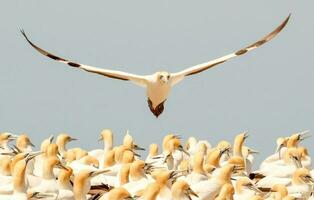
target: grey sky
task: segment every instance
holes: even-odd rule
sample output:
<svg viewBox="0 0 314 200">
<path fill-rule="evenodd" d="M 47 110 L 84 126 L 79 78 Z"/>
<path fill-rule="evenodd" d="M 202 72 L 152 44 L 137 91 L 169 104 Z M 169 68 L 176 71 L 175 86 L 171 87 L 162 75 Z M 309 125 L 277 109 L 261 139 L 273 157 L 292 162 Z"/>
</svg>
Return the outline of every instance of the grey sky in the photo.
<svg viewBox="0 0 314 200">
<path fill-rule="evenodd" d="M 207 139 L 213 144 L 222 139 L 231 140 L 235 135 L 244 130 L 249 130 L 250 136 L 247 141 L 248 145 L 262 152 L 258 157 L 259 161 L 267 155 L 274 151 L 275 139 L 279 136 L 289 135 L 293 132 L 308 129 L 314 130 L 314 95 L 312 90 L 314 82 L 313 56 L 314 48 L 313 42 L 314 28 L 313 1 L 300 2 L 289 0 L 276 0 L 253 1 L 245 0 L 229 1 L 225 0 L 215 1 L 162 0 L 156 1 L 139 0 L 129 1 L 112 1 L 96 0 L 92 1 L 74 0 L 37 1 L 33 0 L 23 1 L 10 0 L 2 2 L 0 16 L 1 21 L 0 30 L 1 34 L 0 43 L 1 64 L 0 71 L 0 130 L 18 133 L 26 132 L 36 144 L 51 134 L 66 132 L 80 139 L 70 146 L 80 146 L 91 149 L 101 147 L 96 141 L 102 128 L 110 128 L 114 131 L 116 143 L 120 143 L 126 129 L 130 130 L 137 143 L 147 147 L 151 142 L 160 142 L 164 135 L 171 132 L 187 137 L 194 136 L 200 139 Z M 175 87 L 166 104 L 165 112 L 157 120 L 150 112 L 146 102 L 145 91 L 141 88 L 125 82 L 111 79 L 77 70 L 49 59 L 34 51 L 25 41 L 19 32 L 19 28 L 24 28 L 29 37 L 40 46 L 56 54 L 84 64 L 142 74 L 148 74 L 163 69 L 172 72 L 219 57 L 250 44 L 274 29 L 289 13 L 293 13 L 289 24 L 276 38 L 264 46 L 244 56 L 234 59 L 196 76 L 190 77 Z M 303 144 L 313 147 L 314 140 L 311 138 Z"/>
</svg>

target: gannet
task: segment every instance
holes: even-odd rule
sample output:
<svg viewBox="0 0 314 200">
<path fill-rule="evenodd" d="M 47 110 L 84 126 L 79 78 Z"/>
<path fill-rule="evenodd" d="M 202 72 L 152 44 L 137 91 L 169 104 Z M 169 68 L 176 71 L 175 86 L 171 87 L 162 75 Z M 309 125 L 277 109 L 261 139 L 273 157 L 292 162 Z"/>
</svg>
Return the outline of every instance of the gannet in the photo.
<svg viewBox="0 0 314 200">
<path fill-rule="evenodd" d="M 234 200 L 249 200 L 257 194 L 261 194 L 262 193 L 249 178 L 246 177 L 242 177 L 236 181 L 235 192 L 234 196 Z"/>
<path fill-rule="evenodd" d="M 36 147 L 35 146 L 31 141 L 29 137 L 25 134 L 22 134 L 21 136 L 20 134 L 16 140 L 16 147 L 23 152 L 32 152 L 32 147 Z"/>
<path fill-rule="evenodd" d="M 189 184 L 186 182 L 182 180 L 178 180 L 172 185 L 171 190 L 172 196 L 172 200 L 191 200 L 192 196 L 198 197 L 198 195 L 191 189 Z"/>
<path fill-rule="evenodd" d="M 287 188 L 289 195 L 292 196 L 299 198 L 305 198 L 305 199 L 309 198 L 312 191 L 312 185 L 314 184 L 314 180 L 311 176 L 309 170 L 305 168 L 300 168 L 296 170 L 292 178 L 292 184 L 289 186 Z"/>
<path fill-rule="evenodd" d="M 102 165 L 104 162 L 104 155 L 105 153 L 113 148 L 113 134 L 111 130 L 109 129 L 104 129 L 103 131 L 102 129 L 100 136 L 99 141 L 103 141 L 104 145 L 104 148 L 102 149 L 97 149 L 90 151 L 89 150 L 89 155 L 96 157 L 99 161 L 100 162 L 100 166 L 101 168 L 103 167 Z"/>
<path fill-rule="evenodd" d="M 57 182 L 59 191 L 58 198 L 58 200 L 74 200 L 73 185 L 72 187 L 71 180 L 70 181 L 73 171 L 70 167 L 65 167 L 64 169 L 60 169 L 58 176 Z"/>
<path fill-rule="evenodd" d="M 39 192 L 49 194 L 51 195 L 51 198 L 47 198 L 47 200 L 50 199 L 55 199 L 58 197 L 59 193 L 58 184 L 56 180 L 56 178 L 53 172 L 54 167 L 56 167 L 62 169 L 66 169 L 61 163 L 59 159 L 55 156 L 50 156 L 44 159 L 46 160 L 44 161 L 42 171 L 43 169 L 42 176 L 43 174 L 42 178 L 43 178 L 39 185 L 30 189 L 30 191 L 35 192 Z"/>
<path fill-rule="evenodd" d="M 107 168 L 103 170 L 91 171 L 87 170 L 83 170 L 81 171 L 75 176 L 74 181 L 73 190 L 75 198 L 75 200 L 87 200 L 87 194 L 89 191 L 91 186 L 90 179 L 104 173 L 108 172 Z"/>
<path fill-rule="evenodd" d="M 286 25 L 290 17 L 290 14 L 276 29 L 261 39 L 254 43 L 233 53 L 213 60 L 205 63 L 193 66 L 179 72 L 172 73 L 165 71 L 160 71 L 150 75 L 143 76 L 119 71 L 103 69 L 81 64 L 74 62 L 68 60 L 52 54 L 43 49 L 39 47 L 29 40 L 24 31 L 22 29 L 21 31 L 23 35 L 30 45 L 34 48 L 40 53 L 46 56 L 59 62 L 64 63 L 70 66 L 75 68 L 79 68 L 88 72 L 99 74 L 107 77 L 126 81 L 130 81 L 135 84 L 142 87 L 146 88 L 147 99 L 150 110 L 157 118 L 164 110 L 164 104 L 168 97 L 172 87 L 181 81 L 186 77 L 196 74 L 211 68 L 215 66 L 225 62 L 230 59 L 244 54 L 261 46 L 269 41 L 275 37 Z"/>
</svg>

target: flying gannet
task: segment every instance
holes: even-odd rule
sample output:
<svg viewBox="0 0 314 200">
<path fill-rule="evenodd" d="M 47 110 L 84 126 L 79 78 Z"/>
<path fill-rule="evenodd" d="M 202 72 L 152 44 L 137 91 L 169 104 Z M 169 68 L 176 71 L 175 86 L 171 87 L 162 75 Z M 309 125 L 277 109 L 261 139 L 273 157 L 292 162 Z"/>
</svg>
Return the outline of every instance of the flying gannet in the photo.
<svg viewBox="0 0 314 200">
<path fill-rule="evenodd" d="M 130 81 L 135 84 L 142 87 L 146 88 L 148 106 L 153 114 L 157 117 L 164 111 L 164 104 L 167 99 L 172 87 L 184 79 L 185 77 L 199 73 L 213 67 L 217 65 L 225 62 L 231 58 L 246 54 L 248 52 L 259 47 L 273 38 L 284 28 L 290 18 L 290 14 L 276 29 L 261 39 L 254 43 L 233 53 L 227 55 L 213 60 L 211 61 L 193 66 L 179 72 L 172 73 L 165 71 L 159 71 L 153 74 L 147 75 L 139 75 L 118 71 L 106 69 L 98 68 L 74 62 L 60 57 L 52 54 L 34 44 L 33 42 L 29 40 L 24 31 L 22 29 L 21 31 L 23 35 L 30 45 L 42 54 L 50 58 L 75 68 L 79 68 L 84 70 L 90 72 L 102 75 L 107 77 L 126 81 Z"/>
</svg>

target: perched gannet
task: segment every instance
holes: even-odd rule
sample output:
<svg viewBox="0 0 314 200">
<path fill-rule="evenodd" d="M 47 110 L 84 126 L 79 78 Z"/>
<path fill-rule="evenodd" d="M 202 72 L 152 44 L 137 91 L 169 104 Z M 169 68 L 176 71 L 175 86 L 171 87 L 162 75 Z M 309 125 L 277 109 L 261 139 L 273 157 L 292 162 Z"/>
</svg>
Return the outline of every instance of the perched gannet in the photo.
<svg viewBox="0 0 314 200">
<path fill-rule="evenodd" d="M 71 180 L 70 181 L 73 171 L 71 168 L 67 167 L 60 169 L 57 181 L 59 192 L 58 196 L 58 200 L 74 200 L 73 185 L 72 187 Z"/>
<path fill-rule="evenodd" d="M 164 108 L 164 103 L 167 99 L 169 94 L 172 87 L 184 79 L 185 77 L 199 73 L 215 66 L 235 57 L 246 54 L 248 52 L 259 47 L 269 41 L 273 38 L 284 28 L 290 18 L 290 14 L 276 29 L 264 37 L 260 40 L 240 50 L 230 54 L 208 62 L 191 67 L 176 73 L 171 73 L 164 71 L 157 72 L 151 75 L 144 76 L 127 73 L 121 71 L 117 71 L 98 68 L 90 66 L 79 64 L 54 55 L 44 50 L 37 46 L 28 39 L 24 31 L 22 29 L 21 31 L 26 40 L 30 43 L 29 44 L 42 54 L 62 63 L 68 64 L 69 66 L 82 69 L 86 71 L 103 75 L 108 77 L 126 81 L 130 81 L 135 84 L 146 88 L 148 100 L 148 104 L 150 109 L 153 114 L 157 117 L 163 112 Z"/>
<path fill-rule="evenodd" d="M 125 188 L 133 195 L 139 190 L 141 190 L 145 188 L 147 184 L 151 182 L 147 175 L 151 173 L 153 168 L 150 164 L 143 162 L 145 161 L 139 160 L 137 160 L 130 164 L 129 173 L 129 183 L 128 183 L 122 186 Z"/>
<path fill-rule="evenodd" d="M 287 188 L 289 195 L 292 196 L 299 198 L 304 198 L 306 199 L 310 197 L 312 190 L 312 185 L 314 184 L 314 180 L 311 176 L 309 170 L 305 168 L 300 168 L 295 171 L 295 172 L 292 179 L 292 184 L 289 186 Z"/>
<path fill-rule="evenodd" d="M 203 167 L 204 163 L 204 154 L 200 152 L 198 153 L 195 154 L 197 155 L 194 155 L 193 169 L 191 173 L 187 175 L 185 179 L 188 183 L 188 184 L 192 185 L 197 183 L 201 181 L 204 181 L 208 179 L 208 177 Z"/>
<path fill-rule="evenodd" d="M 263 161 L 262 162 L 260 166 L 260 169 L 262 169 L 266 166 L 270 166 L 269 165 L 274 163 L 282 158 L 282 156 L 286 150 L 287 142 L 289 138 L 279 137 L 276 141 L 277 145 L 276 152 L 273 154 L 269 156 Z"/>
<path fill-rule="evenodd" d="M 214 199 L 217 200 L 233 200 L 233 196 L 235 191 L 234 192 L 234 187 L 231 185 L 233 184 L 227 183 L 223 185 L 220 191 L 218 196 Z"/>
<path fill-rule="evenodd" d="M 172 196 L 172 200 L 191 200 L 192 196 L 198 197 L 198 195 L 191 189 L 189 184 L 186 182 L 182 180 L 178 180 L 172 185 L 171 190 Z"/>
<path fill-rule="evenodd" d="M 285 185 L 280 184 L 276 184 L 271 187 L 271 192 L 270 197 L 267 198 L 267 200 L 279 200 L 283 199 L 283 198 L 288 196 L 288 191 Z"/>
<path fill-rule="evenodd" d="M 36 155 L 36 154 L 32 155 L 27 155 L 22 159 L 15 163 L 12 176 L 13 176 L 13 193 L 11 197 L 8 199 L 17 200 L 28 200 L 28 191 L 27 193 L 28 185 L 26 175 L 26 171 L 28 162 L 33 159 Z M 1 195 L 0 194 L 0 199 L 5 199 L 1 197 Z"/>
<path fill-rule="evenodd" d="M 42 154 L 36 157 L 35 156 L 34 168 L 33 172 L 36 176 L 40 176 L 41 178 L 42 172 L 42 168 L 44 160 L 46 156 L 47 150 L 50 144 L 52 144 L 54 137 L 52 134 L 51 136 L 50 136 L 44 140 L 42 142 L 40 147 L 40 151 L 43 152 Z"/>
<path fill-rule="evenodd" d="M 43 169 L 42 176 L 43 174 L 42 178 L 43 178 L 39 185 L 30 189 L 30 191 L 35 192 L 37 192 L 49 194 L 53 197 L 46 199 L 55 199 L 58 197 L 59 193 L 58 184 L 56 180 L 56 178 L 53 171 L 54 167 L 56 167 L 62 169 L 66 169 L 61 163 L 59 159 L 55 156 L 50 156 L 44 159 L 46 160 L 44 161 L 42 171 Z"/>
<path fill-rule="evenodd" d="M 99 162 L 95 157 L 88 155 L 87 155 L 83 157 L 70 163 L 69 166 L 70 167 L 73 169 L 73 173 L 76 174 L 80 171 L 86 169 L 93 171 L 93 170 L 97 170 L 99 167 Z"/>
<path fill-rule="evenodd" d="M 102 165 L 104 161 L 104 154 L 108 151 L 112 150 L 113 146 L 113 134 L 111 130 L 109 129 L 104 129 L 103 131 L 102 129 L 100 136 L 99 141 L 103 141 L 104 145 L 104 148 L 102 149 L 97 149 L 90 151 L 89 150 L 89 155 L 93 156 L 97 158 L 101 164 L 100 167 L 104 167 Z"/>
<path fill-rule="evenodd" d="M 245 165 L 246 173 L 249 174 L 252 172 L 254 158 L 253 154 L 260 153 L 257 151 L 252 149 L 245 146 L 243 146 L 242 151 L 243 156 L 245 160 Z"/>
<path fill-rule="evenodd" d="M 234 196 L 234 200 L 249 200 L 257 194 L 258 194 L 262 193 L 249 178 L 245 177 L 242 177 L 236 181 L 235 192 Z"/>
<path fill-rule="evenodd" d="M 78 140 L 74 138 L 65 133 L 62 133 L 61 135 L 60 133 L 56 139 L 56 144 L 58 147 L 58 149 L 61 155 L 63 156 L 63 154 L 67 151 L 66 146 L 66 144 L 72 141 Z"/>
<path fill-rule="evenodd" d="M 221 168 L 221 170 L 217 174 L 213 176 L 208 180 L 204 181 L 191 185 L 191 187 L 199 197 L 199 200 L 214 200 L 215 196 L 219 194 L 219 192 L 223 185 L 227 183 L 231 183 L 231 175 L 238 170 L 237 166 L 228 164 Z"/>
<path fill-rule="evenodd" d="M 75 198 L 75 200 L 87 200 L 87 194 L 89 191 L 91 186 L 90 179 L 104 173 L 108 172 L 107 168 L 103 170 L 91 171 L 87 170 L 83 170 L 81 171 L 75 176 L 74 181 L 73 190 Z"/>
</svg>

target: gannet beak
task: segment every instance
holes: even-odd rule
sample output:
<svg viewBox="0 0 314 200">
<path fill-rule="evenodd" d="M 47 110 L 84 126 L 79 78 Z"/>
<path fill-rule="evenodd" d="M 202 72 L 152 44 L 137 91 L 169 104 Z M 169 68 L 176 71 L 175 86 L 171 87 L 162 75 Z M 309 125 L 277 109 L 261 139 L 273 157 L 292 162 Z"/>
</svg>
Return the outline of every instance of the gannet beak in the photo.
<svg viewBox="0 0 314 200">
<path fill-rule="evenodd" d="M 69 140 L 69 142 L 73 141 L 77 141 L 78 139 L 70 137 Z"/>
<path fill-rule="evenodd" d="M 312 136 L 309 134 L 309 130 L 305 130 L 307 131 L 300 132 L 299 135 L 299 141 L 302 141 Z"/>
<path fill-rule="evenodd" d="M 251 183 L 248 185 L 247 186 L 249 189 L 261 194 L 263 192 L 257 188 L 254 184 Z"/>
<path fill-rule="evenodd" d="M 103 138 L 101 137 L 97 140 L 98 142 L 103 141 Z"/>
<path fill-rule="evenodd" d="M 244 134 L 244 140 L 246 140 L 249 136 L 248 131 L 246 131 L 242 134 Z"/>
<path fill-rule="evenodd" d="M 29 140 L 29 145 L 33 147 L 35 147 L 35 145 L 30 141 Z"/>
<path fill-rule="evenodd" d="M 190 154 L 184 149 L 182 145 L 179 145 L 178 150 L 182 151 L 183 152 L 187 155 L 190 156 Z"/>
<path fill-rule="evenodd" d="M 284 146 L 284 144 L 281 144 L 277 147 L 276 152 L 277 153 L 278 153 L 280 160 L 281 158 L 281 150 Z"/>
<path fill-rule="evenodd" d="M 20 136 L 13 134 L 10 133 L 8 140 L 10 141 L 15 140 Z"/>
<path fill-rule="evenodd" d="M 314 179 L 309 175 L 307 175 L 303 177 L 303 179 L 306 183 L 313 184 L 314 183 Z"/>
<path fill-rule="evenodd" d="M 44 199 L 52 197 L 55 197 L 51 194 L 45 193 L 35 192 L 31 194 L 29 198 L 30 199 Z"/>
<path fill-rule="evenodd" d="M 135 144 L 134 145 L 134 149 L 137 150 L 145 151 L 145 148 L 143 148 Z"/>
<path fill-rule="evenodd" d="M 101 170 L 93 171 L 90 173 L 90 177 L 94 177 L 99 175 L 102 174 L 106 173 L 110 171 L 109 169 L 105 169 Z"/>
<path fill-rule="evenodd" d="M 292 159 L 295 164 L 297 168 L 302 168 L 302 164 L 299 158 L 295 156 L 293 156 Z"/>
<path fill-rule="evenodd" d="M 68 168 L 64 166 L 64 165 L 59 162 L 56 166 L 57 168 L 61 169 L 68 170 Z"/>
<path fill-rule="evenodd" d="M 260 152 L 256 150 L 250 148 L 249 150 L 251 154 L 259 154 Z"/>
<path fill-rule="evenodd" d="M 186 191 L 188 196 L 191 197 L 191 196 L 200 197 L 190 188 Z"/>
<path fill-rule="evenodd" d="M 50 143 L 51 145 L 54 139 L 54 135 L 51 135 L 49 138 Z"/>
</svg>

